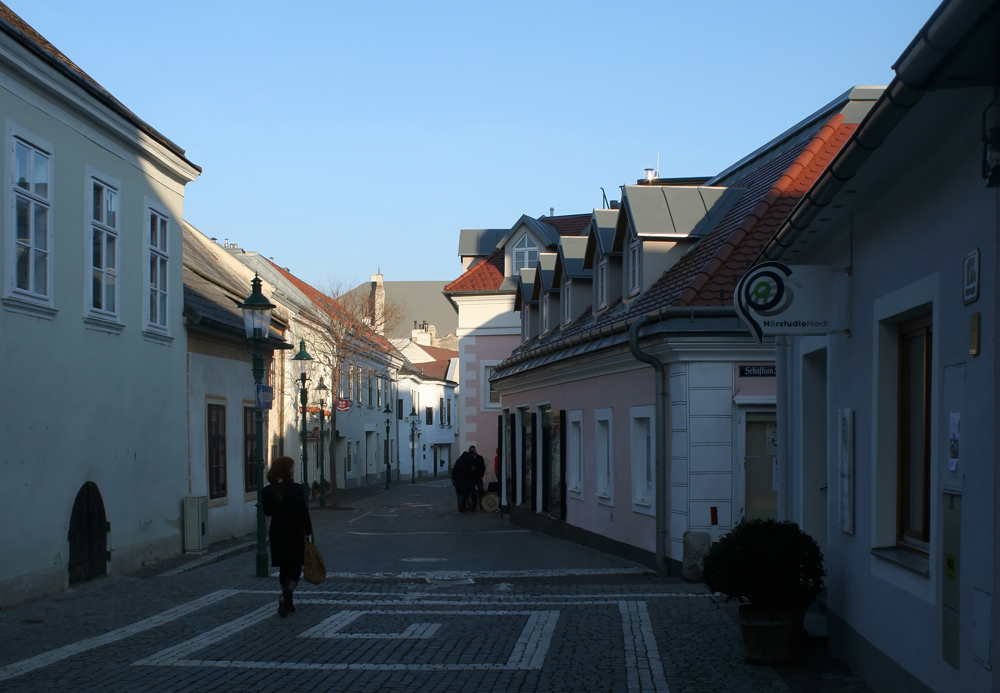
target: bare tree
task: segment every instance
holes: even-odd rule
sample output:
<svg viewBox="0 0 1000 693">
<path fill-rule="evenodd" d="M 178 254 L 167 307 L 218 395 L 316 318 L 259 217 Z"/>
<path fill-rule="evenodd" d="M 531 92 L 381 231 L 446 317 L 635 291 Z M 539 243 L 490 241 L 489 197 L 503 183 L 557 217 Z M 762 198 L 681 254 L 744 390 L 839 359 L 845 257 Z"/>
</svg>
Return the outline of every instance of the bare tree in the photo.
<svg viewBox="0 0 1000 693">
<path fill-rule="evenodd" d="M 384 335 L 393 331 L 404 317 L 398 305 L 384 302 L 384 294 L 365 296 L 359 292 L 351 292 L 343 281 L 332 280 L 327 282 L 322 291 L 310 296 L 316 308 L 308 313 L 311 334 L 310 353 L 316 363 L 331 380 L 328 384 L 331 410 L 329 452 L 332 507 L 338 508 L 336 468 L 336 440 L 337 420 L 336 401 L 347 377 L 355 376 L 358 386 L 362 380 L 352 370 L 364 368 L 366 377 L 374 377 L 377 371 L 388 377 L 388 363 L 395 349 Z M 373 365 L 379 363 L 386 364 L 377 370 Z"/>
</svg>

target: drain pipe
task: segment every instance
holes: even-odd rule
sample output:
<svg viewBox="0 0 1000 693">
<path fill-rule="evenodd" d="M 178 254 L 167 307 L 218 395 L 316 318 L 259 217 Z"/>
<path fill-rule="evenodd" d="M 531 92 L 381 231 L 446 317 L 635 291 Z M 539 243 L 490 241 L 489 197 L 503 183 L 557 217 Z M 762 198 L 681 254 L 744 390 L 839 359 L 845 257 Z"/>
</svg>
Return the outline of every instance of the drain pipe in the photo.
<svg viewBox="0 0 1000 693">
<path fill-rule="evenodd" d="M 666 560 L 667 520 L 666 475 L 666 392 L 665 367 L 660 359 L 640 349 L 638 342 L 639 330 L 650 322 L 649 315 L 643 315 L 633 322 L 629 330 L 629 344 L 632 355 L 638 360 L 652 366 L 656 373 L 655 400 L 655 474 L 656 484 L 655 488 L 656 564 L 657 570 L 662 574 L 668 574 Z"/>
</svg>

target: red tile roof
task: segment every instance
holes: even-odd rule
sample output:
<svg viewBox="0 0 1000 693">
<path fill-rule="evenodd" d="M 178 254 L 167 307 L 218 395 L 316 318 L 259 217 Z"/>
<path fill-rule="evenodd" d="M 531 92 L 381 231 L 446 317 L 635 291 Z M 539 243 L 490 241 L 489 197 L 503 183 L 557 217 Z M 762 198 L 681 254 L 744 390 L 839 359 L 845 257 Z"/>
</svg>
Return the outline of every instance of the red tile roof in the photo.
<svg viewBox="0 0 1000 693">
<path fill-rule="evenodd" d="M 430 356 L 435 358 L 435 360 L 446 360 L 459 357 L 459 352 L 442 348 L 422 345 L 418 345 L 420 349 L 426 352 Z"/>
<path fill-rule="evenodd" d="M 356 323 L 359 329 L 368 332 L 368 337 L 384 348 L 390 351 L 395 351 L 394 347 L 384 338 L 362 324 L 356 317 L 351 315 L 339 302 L 316 289 L 281 267 L 268 260 L 271 265 L 285 278 L 304 294 L 321 310 L 335 320 L 344 321 L 345 324 L 351 322 Z"/>
<path fill-rule="evenodd" d="M 680 306 L 691 305 L 705 306 L 714 305 L 731 305 L 736 285 L 752 264 L 763 246 L 787 218 L 798 202 L 809 190 L 857 128 L 857 124 L 844 124 L 844 115 L 838 114 L 820 129 L 791 166 L 782 174 L 743 222 L 716 250 L 672 304 Z"/>
<path fill-rule="evenodd" d="M 499 289 L 504 279 L 504 271 L 505 257 L 503 248 L 499 248 L 492 253 L 483 260 L 465 272 L 457 279 L 444 287 L 444 292 L 495 291 Z"/>
<path fill-rule="evenodd" d="M 540 217 L 538 221 L 549 225 L 556 229 L 557 233 L 561 236 L 577 236 L 586 235 L 589 231 L 592 214 L 578 214 L 576 215 L 568 215 L 548 217 Z"/>
<path fill-rule="evenodd" d="M 442 360 L 413 364 L 415 368 L 428 377 L 441 380 L 446 380 L 448 369 L 450 365 L 450 359 L 446 360 Z"/>
<path fill-rule="evenodd" d="M 760 249 L 792 211 L 796 203 L 808 191 L 858 126 L 843 123 L 844 117 L 839 114 L 833 117 L 809 141 L 798 144 L 731 185 L 748 190 L 713 230 L 672 267 L 625 311 L 610 310 L 592 323 L 587 315 L 552 338 L 532 345 L 528 349 L 517 352 L 512 360 L 521 361 L 537 351 L 581 335 L 599 331 L 616 323 L 671 305 L 730 306 L 736 284 L 755 259 Z"/>
</svg>

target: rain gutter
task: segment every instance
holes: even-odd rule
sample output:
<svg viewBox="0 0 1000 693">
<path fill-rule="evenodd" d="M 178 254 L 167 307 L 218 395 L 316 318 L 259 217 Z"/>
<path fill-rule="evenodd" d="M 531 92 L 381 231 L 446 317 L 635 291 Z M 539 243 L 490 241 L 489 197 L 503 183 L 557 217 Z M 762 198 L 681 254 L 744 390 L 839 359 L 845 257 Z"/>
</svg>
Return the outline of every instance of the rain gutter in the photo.
<svg viewBox="0 0 1000 693">
<path fill-rule="evenodd" d="M 955 0 L 941 4 L 893 66 L 896 75 L 846 144 L 771 239 L 765 245 L 755 261 L 777 260 L 858 172 L 874 151 L 878 149 L 892 131 L 935 83 L 952 58 L 955 49 L 966 43 L 988 13 L 996 9 L 997 0 Z"/>
</svg>

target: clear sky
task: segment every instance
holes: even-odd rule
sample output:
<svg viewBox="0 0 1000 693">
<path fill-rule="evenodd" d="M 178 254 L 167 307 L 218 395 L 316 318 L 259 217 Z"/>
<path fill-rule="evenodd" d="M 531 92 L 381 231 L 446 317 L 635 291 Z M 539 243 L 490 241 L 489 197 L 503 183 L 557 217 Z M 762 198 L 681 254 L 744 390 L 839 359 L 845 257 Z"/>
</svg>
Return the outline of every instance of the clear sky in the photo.
<svg viewBox="0 0 1000 693">
<path fill-rule="evenodd" d="M 97 5 L 73 0 L 5 0 L 9 6 L 133 111 L 178 144 L 205 173 L 186 188 L 186 219 L 205 233 L 262 253 L 311 283 L 364 281 L 380 266 L 387 280 L 449 280 L 461 274 L 456 247 L 460 228 L 508 228 L 522 215 L 582 213 L 601 206 L 601 185 L 614 200 L 618 185 L 635 182 L 659 157 L 662 177 L 715 174 L 853 86 L 888 83 L 892 64 L 938 5 L 938 0 L 841 0 L 837 2 L 754 0 L 678 1 L 627 3 L 535 0 L 531 2 L 276 2 L 204 0 L 105 0 Z"/>
</svg>

